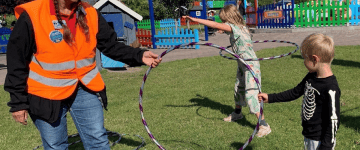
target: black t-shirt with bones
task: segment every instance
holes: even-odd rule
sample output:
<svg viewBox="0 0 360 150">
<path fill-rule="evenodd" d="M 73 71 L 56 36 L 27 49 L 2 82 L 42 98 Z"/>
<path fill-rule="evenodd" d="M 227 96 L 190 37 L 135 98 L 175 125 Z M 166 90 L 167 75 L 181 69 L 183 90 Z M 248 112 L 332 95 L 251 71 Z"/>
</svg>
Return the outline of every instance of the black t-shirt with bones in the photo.
<svg viewBox="0 0 360 150">
<path fill-rule="evenodd" d="M 290 101 L 295 100 L 304 94 L 302 105 L 302 110 L 301 114 L 303 130 L 302 133 L 306 138 L 322 142 L 319 149 L 323 150 L 327 149 L 331 149 L 335 146 L 336 138 L 336 132 L 339 128 L 340 112 L 340 97 L 341 93 L 335 76 L 333 75 L 326 78 L 316 78 L 316 73 L 308 73 L 305 77 L 297 86 L 292 89 L 280 93 L 274 94 L 269 94 L 269 103 L 280 102 L 286 102 Z"/>
</svg>

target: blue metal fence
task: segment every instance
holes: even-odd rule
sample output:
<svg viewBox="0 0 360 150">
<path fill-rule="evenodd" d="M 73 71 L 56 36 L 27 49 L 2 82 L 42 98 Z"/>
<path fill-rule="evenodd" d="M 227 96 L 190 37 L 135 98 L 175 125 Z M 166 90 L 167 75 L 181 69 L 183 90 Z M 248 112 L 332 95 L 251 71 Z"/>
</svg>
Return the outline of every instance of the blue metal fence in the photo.
<svg viewBox="0 0 360 150">
<path fill-rule="evenodd" d="M 197 29 L 194 30 L 194 31 L 186 29 L 181 29 L 175 30 L 175 28 L 168 28 L 170 29 L 165 29 L 157 32 L 159 33 L 155 35 L 156 41 L 155 46 L 156 44 L 157 48 L 170 48 L 181 44 L 195 42 L 199 42 L 199 34 Z M 198 49 L 200 48 L 199 45 L 194 45 L 190 46 L 182 47 L 180 48 Z"/>
<path fill-rule="evenodd" d="M 258 28 L 291 28 L 295 21 L 293 16 L 294 10 L 293 5 L 286 5 L 282 3 L 279 3 L 275 4 L 271 4 L 263 6 L 258 7 L 257 15 L 258 17 Z M 270 10 L 281 10 L 282 12 L 283 18 L 275 19 L 268 19 L 264 18 L 264 12 Z M 294 4 L 294 0 L 292 0 L 293 3 L 291 4 Z"/>
<path fill-rule="evenodd" d="M 350 25 L 360 25 L 360 1 L 354 0 L 353 0 L 351 4 L 350 3 L 349 7 L 352 12 L 352 14 L 350 14 L 351 18 L 349 20 Z"/>
<path fill-rule="evenodd" d="M 175 23 L 175 19 L 167 18 L 169 19 L 164 19 L 160 20 L 160 28 L 170 28 L 175 27 L 176 21 Z M 182 26 L 180 24 L 180 18 L 179 17 L 177 21 L 177 25 L 178 27 Z"/>
<path fill-rule="evenodd" d="M 7 51 L 7 45 L 11 32 L 11 30 L 9 28 L 3 27 L 1 28 L 0 29 L 0 53 L 6 53 Z"/>
</svg>

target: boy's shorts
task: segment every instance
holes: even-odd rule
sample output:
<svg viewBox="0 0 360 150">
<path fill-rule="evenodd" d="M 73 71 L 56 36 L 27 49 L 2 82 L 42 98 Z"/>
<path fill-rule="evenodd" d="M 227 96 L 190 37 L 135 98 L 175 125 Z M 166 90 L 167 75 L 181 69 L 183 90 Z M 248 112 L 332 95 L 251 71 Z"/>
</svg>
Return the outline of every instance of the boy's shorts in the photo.
<svg viewBox="0 0 360 150">
<path fill-rule="evenodd" d="M 304 138 L 304 150 L 317 150 L 321 143 L 320 141 L 312 140 L 305 137 Z"/>
<path fill-rule="evenodd" d="M 320 141 L 312 140 L 305 137 L 304 138 L 304 150 L 316 150 L 320 147 L 321 143 Z M 336 140 L 335 138 L 334 146 L 332 150 L 334 150 L 336 145 Z"/>
<path fill-rule="evenodd" d="M 235 105 L 239 105 L 244 107 L 249 106 L 250 112 L 254 114 L 260 112 L 260 104 L 258 101 L 258 96 L 257 96 L 259 92 L 258 87 L 251 73 L 246 67 L 246 66 L 242 64 L 241 66 L 240 64 L 237 72 L 237 76 L 234 89 L 234 95 Z M 254 61 L 250 61 L 248 62 L 247 62 L 253 70 L 260 83 L 261 83 L 261 79 L 260 66 L 259 62 Z"/>
</svg>

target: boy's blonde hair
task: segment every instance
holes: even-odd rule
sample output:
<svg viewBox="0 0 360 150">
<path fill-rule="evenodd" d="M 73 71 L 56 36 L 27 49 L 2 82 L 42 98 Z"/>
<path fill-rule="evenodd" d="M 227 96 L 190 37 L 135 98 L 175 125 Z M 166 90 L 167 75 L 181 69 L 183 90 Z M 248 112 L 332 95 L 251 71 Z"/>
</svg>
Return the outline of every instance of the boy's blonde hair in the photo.
<svg viewBox="0 0 360 150">
<path fill-rule="evenodd" d="M 238 11 L 236 6 L 232 4 L 228 5 L 227 5 L 222 9 L 221 10 L 219 14 L 220 19 L 225 23 L 226 22 L 234 24 L 240 27 L 241 27 L 245 26 L 245 22 L 239 11 Z"/>
<path fill-rule="evenodd" d="M 320 57 L 320 62 L 327 63 L 331 63 L 334 57 L 334 42 L 332 38 L 323 34 L 319 33 L 314 33 L 305 38 L 301 45 L 301 53 L 303 57 L 307 57 L 311 59 L 312 57 L 312 55 L 316 55 Z"/>
</svg>

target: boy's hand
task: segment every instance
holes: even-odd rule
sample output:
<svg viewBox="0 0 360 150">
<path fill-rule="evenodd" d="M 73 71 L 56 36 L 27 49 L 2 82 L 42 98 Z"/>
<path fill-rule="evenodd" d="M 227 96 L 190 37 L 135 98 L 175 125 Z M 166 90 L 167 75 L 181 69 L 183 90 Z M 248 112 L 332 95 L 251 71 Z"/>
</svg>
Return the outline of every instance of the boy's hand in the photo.
<svg viewBox="0 0 360 150">
<path fill-rule="evenodd" d="M 186 18 L 184 19 L 192 21 L 194 22 L 195 20 L 194 21 L 195 18 L 188 16 L 182 16 L 182 18 Z"/>
<path fill-rule="evenodd" d="M 264 93 L 259 93 L 258 96 L 259 104 L 261 101 L 262 99 L 264 103 L 268 103 L 268 94 Z"/>
</svg>

